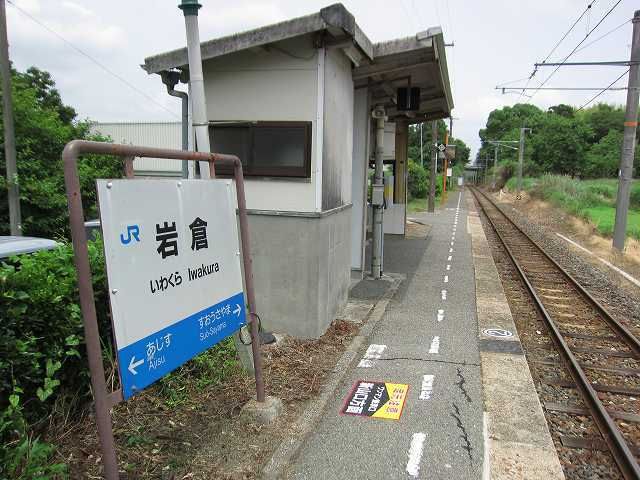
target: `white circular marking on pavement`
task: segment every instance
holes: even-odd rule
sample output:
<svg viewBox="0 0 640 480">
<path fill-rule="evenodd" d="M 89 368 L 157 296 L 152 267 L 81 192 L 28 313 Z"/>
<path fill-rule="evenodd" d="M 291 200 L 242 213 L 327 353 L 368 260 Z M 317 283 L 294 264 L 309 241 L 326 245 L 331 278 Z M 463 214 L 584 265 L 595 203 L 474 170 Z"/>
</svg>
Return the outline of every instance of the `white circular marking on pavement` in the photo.
<svg viewBox="0 0 640 480">
<path fill-rule="evenodd" d="M 511 337 L 514 335 L 511 331 L 503 329 L 497 328 L 489 328 L 483 330 L 483 333 L 488 336 L 492 337 L 505 338 Z"/>
</svg>

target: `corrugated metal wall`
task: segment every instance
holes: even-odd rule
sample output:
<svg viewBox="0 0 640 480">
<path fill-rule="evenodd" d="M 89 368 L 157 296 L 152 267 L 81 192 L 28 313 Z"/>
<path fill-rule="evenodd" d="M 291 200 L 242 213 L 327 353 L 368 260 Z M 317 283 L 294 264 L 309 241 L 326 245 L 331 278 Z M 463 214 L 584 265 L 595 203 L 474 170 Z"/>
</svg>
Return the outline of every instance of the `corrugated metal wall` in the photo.
<svg viewBox="0 0 640 480">
<path fill-rule="evenodd" d="M 165 148 L 181 149 L 181 122 L 141 122 L 137 123 L 95 123 L 92 127 L 92 131 L 111 138 L 115 144 L 116 143 Z M 137 175 L 179 176 L 181 172 L 181 161 L 153 158 L 137 158 L 134 162 L 134 168 Z"/>
</svg>

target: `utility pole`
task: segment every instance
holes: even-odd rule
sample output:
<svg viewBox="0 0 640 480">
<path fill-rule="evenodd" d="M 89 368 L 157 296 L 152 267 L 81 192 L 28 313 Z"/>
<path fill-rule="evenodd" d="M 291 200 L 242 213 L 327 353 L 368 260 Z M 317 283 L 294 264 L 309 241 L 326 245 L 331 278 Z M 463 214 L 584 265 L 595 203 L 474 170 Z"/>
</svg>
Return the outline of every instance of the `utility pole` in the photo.
<svg viewBox="0 0 640 480">
<path fill-rule="evenodd" d="M 437 121 L 434 120 L 432 124 L 432 153 L 431 164 L 430 185 L 428 201 L 428 212 L 433 213 L 435 210 L 435 195 L 436 187 L 437 165 L 438 151 L 437 147 L 438 137 L 438 126 Z"/>
<path fill-rule="evenodd" d="M 4 134 L 4 145 L 6 168 L 7 187 L 10 227 L 10 234 L 14 236 L 21 236 L 22 232 L 18 177 L 12 99 L 11 72 L 8 49 L 8 40 L 6 18 L 6 7 L 5 0 L 0 0 L 0 72 L 2 79 L 3 112 Z"/>
<path fill-rule="evenodd" d="M 444 153 L 443 174 L 443 198 L 446 194 L 447 186 L 448 157 L 447 159 L 446 153 Z M 449 133 L 447 132 L 446 131 L 445 136 L 444 145 L 446 146 L 448 145 L 449 137 Z"/>
<path fill-rule="evenodd" d="M 424 169 L 423 150 L 423 123 L 425 122 L 421 122 L 420 125 L 420 157 L 421 165 Z"/>
<path fill-rule="evenodd" d="M 629 206 L 636 138 L 636 131 L 638 124 L 638 105 L 640 98 L 640 9 L 634 13 L 633 24 L 632 43 L 628 81 L 627 100 L 624 127 L 624 133 L 619 175 L 614 232 L 613 237 L 613 247 L 621 252 L 624 248 L 626 234 L 627 218 Z"/>
<path fill-rule="evenodd" d="M 492 189 L 495 190 L 496 186 L 496 176 L 498 157 L 498 148 L 499 148 L 496 144 L 494 152 L 494 165 L 492 177 Z"/>
<path fill-rule="evenodd" d="M 518 168 L 517 173 L 518 173 L 517 180 L 517 199 L 521 199 L 522 189 L 522 184 L 523 168 L 524 158 L 525 136 L 525 131 L 531 131 L 531 129 L 523 127 L 520 129 L 519 152 Z"/>
</svg>

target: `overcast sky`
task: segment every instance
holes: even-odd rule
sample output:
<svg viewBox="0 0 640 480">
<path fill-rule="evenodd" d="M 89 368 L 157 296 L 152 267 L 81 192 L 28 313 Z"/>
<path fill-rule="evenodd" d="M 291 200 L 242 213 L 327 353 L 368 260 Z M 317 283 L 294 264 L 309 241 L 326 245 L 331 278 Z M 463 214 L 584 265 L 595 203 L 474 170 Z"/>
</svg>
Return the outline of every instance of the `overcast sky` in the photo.
<svg viewBox="0 0 640 480">
<path fill-rule="evenodd" d="M 147 56 L 185 45 L 184 20 L 175 0 L 8 0 L 134 86 L 137 91 L 103 69 L 9 4 L 7 10 L 11 61 L 21 70 L 33 65 L 52 73 L 65 102 L 75 107 L 81 117 L 97 121 L 126 121 L 179 120 L 180 101 L 167 95 L 158 75 L 147 75 L 139 66 Z M 618 0 L 395 0 L 344 0 L 345 5 L 367 36 L 374 42 L 411 35 L 435 25 L 442 26 L 446 43 L 454 42 L 456 47 L 446 48 L 454 99 L 454 134 L 472 147 L 474 156 L 479 144 L 478 132 L 492 109 L 518 102 L 519 94 L 504 95 L 493 89 L 496 85 L 526 77 L 532 72 L 534 62 L 543 60 L 590 2 L 591 10 L 561 44 L 549 61 L 559 61 L 574 48 Z M 200 11 L 201 41 L 315 12 L 331 2 L 312 0 L 244 0 L 224 1 L 200 0 L 204 7 Z M 631 17 L 640 4 L 637 0 L 623 0 L 582 45 L 584 46 L 627 21 L 622 27 L 571 57 L 572 61 L 629 60 L 631 38 Z M 627 69 L 619 67 L 564 67 L 544 86 L 559 87 L 605 87 Z M 558 103 L 583 104 L 598 92 L 539 91 L 530 102 L 542 108 Z M 623 105 L 626 97 L 624 91 L 603 93 L 599 100 Z M 539 71 L 530 86 L 535 86 L 553 71 L 548 67 Z M 626 86 L 626 75 L 615 85 Z M 526 79 L 512 84 L 525 85 Z"/>
</svg>

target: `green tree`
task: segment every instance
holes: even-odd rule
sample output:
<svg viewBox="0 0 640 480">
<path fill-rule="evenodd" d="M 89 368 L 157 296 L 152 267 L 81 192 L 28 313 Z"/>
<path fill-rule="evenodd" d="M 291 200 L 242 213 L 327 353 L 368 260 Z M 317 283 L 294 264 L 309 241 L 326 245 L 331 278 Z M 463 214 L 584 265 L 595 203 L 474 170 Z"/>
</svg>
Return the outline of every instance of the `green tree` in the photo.
<svg viewBox="0 0 640 480">
<path fill-rule="evenodd" d="M 575 110 L 572 106 L 564 104 L 560 104 L 558 105 L 549 107 L 548 113 L 552 113 L 568 118 L 573 118 Z"/>
<path fill-rule="evenodd" d="M 22 73 L 14 71 L 12 76 L 18 176 L 23 223 L 23 232 L 28 235 L 58 238 L 68 236 L 67 206 L 61 154 L 65 144 L 75 138 L 105 140 L 89 135 L 89 123 L 75 121 L 76 114 L 73 108 L 63 104 L 54 82 L 49 73 L 33 67 Z M 121 177 L 121 162 L 118 158 L 103 156 L 90 156 L 80 162 L 79 171 L 85 209 L 88 216 L 96 216 L 95 178 Z M 3 175 L 0 180 L 0 234 L 9 231 L 6 183 Z M 3 148 L 0 152 L 0 171 L 5 172 L 6 168 Z M 4 132 L 0 124 L 0 135 Z"/>
<path fill-rule="evenodd" d="M 592 134 L 590 127 L 583 122 L 564 117 L 556 114 L 551 113 L 546 115 L 533 131 L 530 142 L 533 148 L 531 159 L 536 164 L 545 172 L 550 172 L 575 176 L 579 176 L 582 172 L 585 154 L 589 146 L 588 141 Z"/>
<path fill-rule="evenodd" d="M 598 178 L 611 177 L 615 176 L 619 168 L 623 134 L 617 130 L 611 129 L 606 136 L 602 137 L 598 143 L 592 145 L 586 155 L 584 170 L 585 177 Z"/>
</svg>

